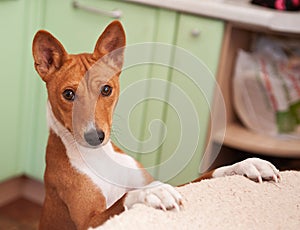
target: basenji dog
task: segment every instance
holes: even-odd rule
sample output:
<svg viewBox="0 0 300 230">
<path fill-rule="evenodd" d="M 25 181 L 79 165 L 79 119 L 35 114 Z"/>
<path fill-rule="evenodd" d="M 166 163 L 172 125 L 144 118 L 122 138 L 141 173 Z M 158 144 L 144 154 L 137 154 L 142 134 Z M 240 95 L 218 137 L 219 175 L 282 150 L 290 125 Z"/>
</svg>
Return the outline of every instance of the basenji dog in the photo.
<svg viewBox="0 0 300 230">
<path fill-rule="evenodd" d="M 120 92 L 119 79 L 124 59 L 125 33 L 120 21 L 113 21 L 103 32 L 96 43 L 93 53 L 68 54 L 61 43 L 47 31 L 38 31 L 34 38 L 32 48 L 35 68 L 41 78 L 46 84 L 48 93 L 47 114 L 49 129 L 49 136 L 46 151 L 46 168 L 44 176 L 45 189 L 46 193 L 41 216 L 39 228 L 44 229 L 57 230 L 86 229 L 96 227 L 104 223 L 107 219 L 128 209 L 137 203 L 143 203 L 152 207 L 164 210 L 176 209 L 180 210 L 182 203 L 182 197 L 173 186 L 155 180 L 137 161 L 125 154 L 111 142 L 110 137 L 113 113 Z M 238 174 L 261 182 L 265 179 L 279 181 L 279 171 L 269 162 L 255 158 L 250 158 L 236 164 L 222 167 L 207 173 L 198 178 L 195 182 L 203 179 Z M 86 162 L 85 157 L 91 157 L 95 159 L 96 165 L 105 175 L 100 175 Z"/>
</svg>

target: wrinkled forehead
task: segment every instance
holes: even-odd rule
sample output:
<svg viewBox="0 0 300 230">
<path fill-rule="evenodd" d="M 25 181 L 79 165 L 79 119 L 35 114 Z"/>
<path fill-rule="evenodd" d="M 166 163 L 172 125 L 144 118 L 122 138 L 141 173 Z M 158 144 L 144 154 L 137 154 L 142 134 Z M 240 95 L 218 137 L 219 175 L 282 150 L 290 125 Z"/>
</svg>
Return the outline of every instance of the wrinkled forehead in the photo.
<svg viewBox="0 0 300 230">
<path fill-rule="evenodd" d="M 110 82 L 113 78 L 119 74 L 119 71 L 106 63 L 100 60 L 88 69 L 82 78 L 77 88 L 78 93 L 91 93 L 98 94 L 102 86 Z"/>
<path fill-rule="evenodd" d="M 109 82 L 109 81 L 117 75 L 119 74 L 119 70 L 116 68 L 115 68 L 108 63 L 100 59 L 86 71 L 82 80 L 88 85 L 91 85 L 95 83 L 102 84 Z"/>
<path fill-rule="evenodd" d="M 117 75 L 118 75 L 120 70 L 111 65 L 105 60 L 101 59 L 97 61 L 91 60 L 88 58 L 83 58 L 79 55 L 72 55 L 63 68 L 57 74 L 55 81 L 54 81 L 56 86 L 61 89 L 72 88 L 70 89 L 76 90 L 80 88 L 83 90 L 85 88 L 91 90 L 100 86 L 108 82 Z"/>
</svg>

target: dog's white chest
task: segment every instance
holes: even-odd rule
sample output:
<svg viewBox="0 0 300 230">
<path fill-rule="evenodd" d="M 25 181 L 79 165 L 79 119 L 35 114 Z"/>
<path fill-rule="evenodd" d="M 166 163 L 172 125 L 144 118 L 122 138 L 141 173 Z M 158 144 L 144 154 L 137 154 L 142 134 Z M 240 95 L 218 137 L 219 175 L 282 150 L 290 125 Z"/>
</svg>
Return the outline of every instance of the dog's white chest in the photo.
<svg viewBox="0 0 300 230">
<path fill-rule="evenodd" d="M 142 171 L 137 165 L 136 161 L 134 159 L 127 155 L 115 152 L 110 141 L 106 145 L 96 149 L 87 148 L 77 144 L 74 139 L 71 133 L 57 121 L 51 110 L 51 106 L 48 102 L 48 123 L 51 129 L 60 137 L 66 148 L 67 155 L 72 166 L 81 173 L 85 175 L 92 180 L 93 183 L 99 188 L 106 199 L 106 206 L 109 207 L 127 192 L 133 189 L 142 187 L 147 184 Z"/>
<path fill-rule="evenodd" d="M 90 178 L 101 191 L 106 199 L 107 207 L 109 207 L 126 193 L 130 190 L 144 186 L 145 182 L 142 172 L 137 166 L 136 162 L 130 157 L 126 155 L 115 152 L 110 142 L 99 149 L 91 149 L 80 146 L 79 145 L 77 150 L 69 149 L 67 150 L 67 154 L 73 167 Z"/>
</svg>

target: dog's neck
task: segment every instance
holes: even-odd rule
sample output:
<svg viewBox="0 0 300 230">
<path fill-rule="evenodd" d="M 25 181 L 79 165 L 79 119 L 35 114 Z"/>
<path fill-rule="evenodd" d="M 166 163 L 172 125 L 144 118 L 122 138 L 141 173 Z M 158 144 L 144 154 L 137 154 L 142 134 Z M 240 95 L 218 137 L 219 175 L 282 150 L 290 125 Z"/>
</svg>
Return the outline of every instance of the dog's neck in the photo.
<svg viewBox="0 0 300 230">
<path fill-rule="evenodd" d="M 115 152 L 112 145 L 111 140 L 105 145 L 95 149 L 84 147 L 77 143 L 72 134 L 58 121 L 53 113 L 50 102 L 48 100 L 47 107 L 47 119 L 49 128 L 54 131 L 55 134 L 60 137 L 66 149 L 66 153 L 72 166 L 79 172 L 88 176 L 101 191 L 106 199 L 107 207 L 109 207 L 118 199 L 129 190 L 142 187 L 147 183 L 142 172 L 135 161 L 129 156 Z"/>
</svg>

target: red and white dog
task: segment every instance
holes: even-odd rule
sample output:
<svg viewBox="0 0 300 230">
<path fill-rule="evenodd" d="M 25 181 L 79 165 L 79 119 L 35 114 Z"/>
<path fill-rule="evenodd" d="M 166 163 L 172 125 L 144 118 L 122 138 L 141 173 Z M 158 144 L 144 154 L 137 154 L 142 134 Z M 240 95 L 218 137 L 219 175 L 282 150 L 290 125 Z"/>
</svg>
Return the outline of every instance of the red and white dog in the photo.
<svg viewBox="0 0 300 230">
<path fill-rule="evenodd" d="M 126 208 L 130 208 L 137 203 L 141 203 L 164 210 L 175 209 L 179 210 L 182 203 L 182 197 L 172 186 L 154 180 L 141 165 L 129 156 L 122 153 L 110 140 L 110 136 L 113 112 L 119 96 L 119 76 L 121 72 L 123 61 L 123 51 L 118 52 L 118 56 L 109 56 L 111 52 L 125 46 L 125 34 L 120 22 L 114 21 L 107 27 L 98 40 L 92 54 L 85 53 L 73 55 L 67 53 L 61 43 L 49 33 L 45 31 L 37 31 L 32 46 L 35 68 L 42 79 L 46 83 L 48 94 L 48 120 L 50 131 L 46 153 L 46 169 L 44 178 L 46 193 L 39 229 L 59 230 L 82 229 L 99 226 L 112 216 L 120 213 Z M 202 176 L 194 181 L 199 181 L 205 178 L 219 177 L 236 174 L 243 175 L 260 182 L 264 179 L 278 181 L 280 172 L 270 163 L 256 158 L 251 158 L 230 166 L 221 167 Z M 98 158 L 97 167 L 101 168 L 108 172 L 109 180 L 100 176 L 90 167 L 86 163 L 83 157 L 85 154 Z M 75 102 L 83 108 L 79 112 L 74 113 Z M 95 71 L 91 71 L 92 67 L 96 63 L 100 65 Z M 112 162 L 116 162 L 123 167 L 114 167 Z M 106 57 L 99 64 L 98 59 Z"/>
</svg>

